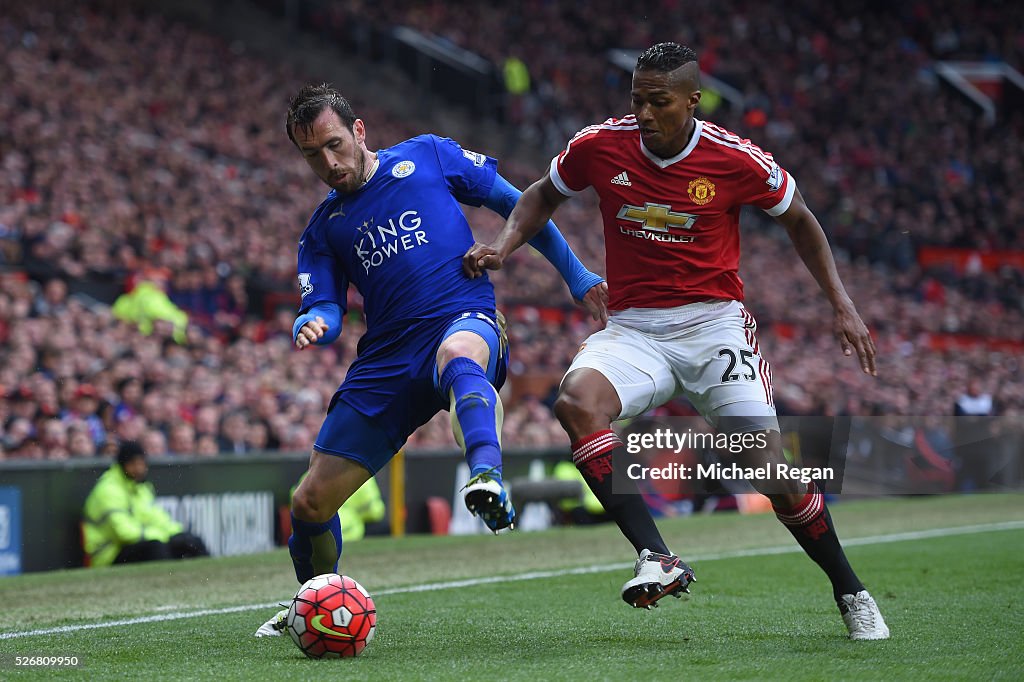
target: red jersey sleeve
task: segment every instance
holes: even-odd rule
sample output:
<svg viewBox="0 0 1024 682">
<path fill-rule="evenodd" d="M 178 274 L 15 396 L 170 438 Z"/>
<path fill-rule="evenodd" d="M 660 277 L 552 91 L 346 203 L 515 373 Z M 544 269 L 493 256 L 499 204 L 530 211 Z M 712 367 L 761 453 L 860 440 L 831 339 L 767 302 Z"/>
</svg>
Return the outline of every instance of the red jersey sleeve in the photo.
<svg viewBox="0 0 1024 682">
<path fill-rule="evenodd" d="M 565 149 L 551 161 L 549 175 L 557 190 L 567 196 L 575 196 L 592 184 L 587 175 L 587 168 L 597 145 L 596 134 L 601 128 L 595 125 L 585 128 L 576 134 L 568 143 Z"/>
<path fill-rule="evenodd" d="M 766 152 L 746 138 L 742 138 L 719 127 L 705 122 L 704 130 L 717 142 L 733 149 L 743 168 L 738 189 L 738 203 L 754 205 L 773 216 L 781 215 L 789 208 L 797 185 L 791 175 L 778 165 L 771 154 Z"/>
<path fill-rule="evenodd" d="M 748 165 L 749 178 L 745 184 L 749 192 L 748 198 L 743 202 L 756 206 L 772 216 L 779 216 L 788 209 L 792 201 L 796 187 L 796 182 L 788 172 L 772 161 L 767 171 L 762 165 L 755 163 Z"/>
</svg>

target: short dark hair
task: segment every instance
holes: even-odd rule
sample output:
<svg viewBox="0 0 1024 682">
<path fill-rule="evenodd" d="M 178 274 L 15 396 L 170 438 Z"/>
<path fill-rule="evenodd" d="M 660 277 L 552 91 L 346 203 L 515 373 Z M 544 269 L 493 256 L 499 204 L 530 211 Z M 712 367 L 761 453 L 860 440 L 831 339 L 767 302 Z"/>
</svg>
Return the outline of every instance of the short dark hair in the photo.
<svg viewBox="0 0 1024 682">
<path fill-rule="evenodd" d="M 315 120 L 325 109 L 332 109 L 347 127 L 352 130 L 356 117 L 349 102 L 336 90 L 326 83 L 316 85 L 306 85 L 290 100 L 286 120 L 286 128 L 289 139 L 296 144 L 293 132 L 295 126 L 306 132 L 310 131 Z"/>
<path fill-rule="evenodd" d="M 697 56 L 694 50 L 673 42 L 664 42 L 653 45 L 642 52 L 638 58 L 635 70 L 652 70 L 665 73 L 670 72 L 690 62 L 697 62 Z"/>
<path fill-rule="evenodd" d="M 137 458 L 145 457 L 145 450 L 139 442 L 129 440 L 121 443 L 117 452 L 116 461 L 122 468 L 129 462 Z"/>
</svg>

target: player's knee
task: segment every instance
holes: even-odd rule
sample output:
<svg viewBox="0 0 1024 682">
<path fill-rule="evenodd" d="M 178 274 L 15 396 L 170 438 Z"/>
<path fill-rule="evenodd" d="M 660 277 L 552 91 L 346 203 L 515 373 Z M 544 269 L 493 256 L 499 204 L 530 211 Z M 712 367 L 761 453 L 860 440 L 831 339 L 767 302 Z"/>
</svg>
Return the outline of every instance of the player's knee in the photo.
<svg viewBox="0 0 1024 682">
<path fill-rule="evenodd" d="M 488 356 L 488 347 L 485 341 L 479 336 L 473 333 L 459 332 L 445 339 L 438 351 L 438 366 L 444 367 L 455 358 L 466 358 L 475 362 L 482 367 L 485 367 Z"/>
<path fill-rule="evenodd" d="M 337 511 L 329 509 L 322 496 L 317 494 L 315 487 L 302 485 L 295 493 L 292 500 L 292 513 L 297 519 L 314 523 L 322 523 L 330 519 Z"/>
<path fill-rule="evenodd" d="M 589 432 L 594 422 L 601 421 L 600 411 L 594 402 L 571 391 L 560 391 L 553 407 L 554 412 L 561 425 L 571 434 Z"/>
</svg>

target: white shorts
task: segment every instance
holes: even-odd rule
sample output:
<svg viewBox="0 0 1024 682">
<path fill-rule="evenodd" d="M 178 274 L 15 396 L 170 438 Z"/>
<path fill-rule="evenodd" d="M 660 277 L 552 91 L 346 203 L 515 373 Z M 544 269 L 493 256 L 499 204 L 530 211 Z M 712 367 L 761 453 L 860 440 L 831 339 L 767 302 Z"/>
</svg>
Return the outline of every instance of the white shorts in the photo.
<svg viewBox="0 0 1024 682">
<path fill-rule="evenodd" d="M 566 373 L 582 368 L 592 368 L 605 376 L 616 390 L 622 406 L 619 419 L 638 416 L 683 394 L 712 425 L 717 425 L 719 417 L 756 417 L 768 428 L 778 430 L 771 386 L 771 371 L 768 363 L 760 354 L 755 334 L 756 324 L 751 314 L 737 300 L 694 303 L 669 309 L 631 309 L 613 314 L 605 329 L 589 336 Z"/>
</svg>

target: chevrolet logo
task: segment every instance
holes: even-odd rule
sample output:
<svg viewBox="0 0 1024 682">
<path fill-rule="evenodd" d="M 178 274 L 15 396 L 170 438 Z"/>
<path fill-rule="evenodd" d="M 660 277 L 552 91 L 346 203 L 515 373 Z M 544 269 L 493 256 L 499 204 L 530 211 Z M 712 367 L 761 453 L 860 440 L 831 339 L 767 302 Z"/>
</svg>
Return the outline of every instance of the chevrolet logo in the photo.
<svg viewBox="0 0 1024 682">
<path fill-rule="evenodd" d="M 668 232 L 668 228 L 672 227 L 686 229 L 691 229 L 697 218 L 696 215 L 672 211 L 671 206 L 667 205 L 645 202 L 644 206 L 623 205 L 616 217 L 621 220 L 628 220 L 642 223 L 643 229 L 659 232 Z"/>
</svg>

